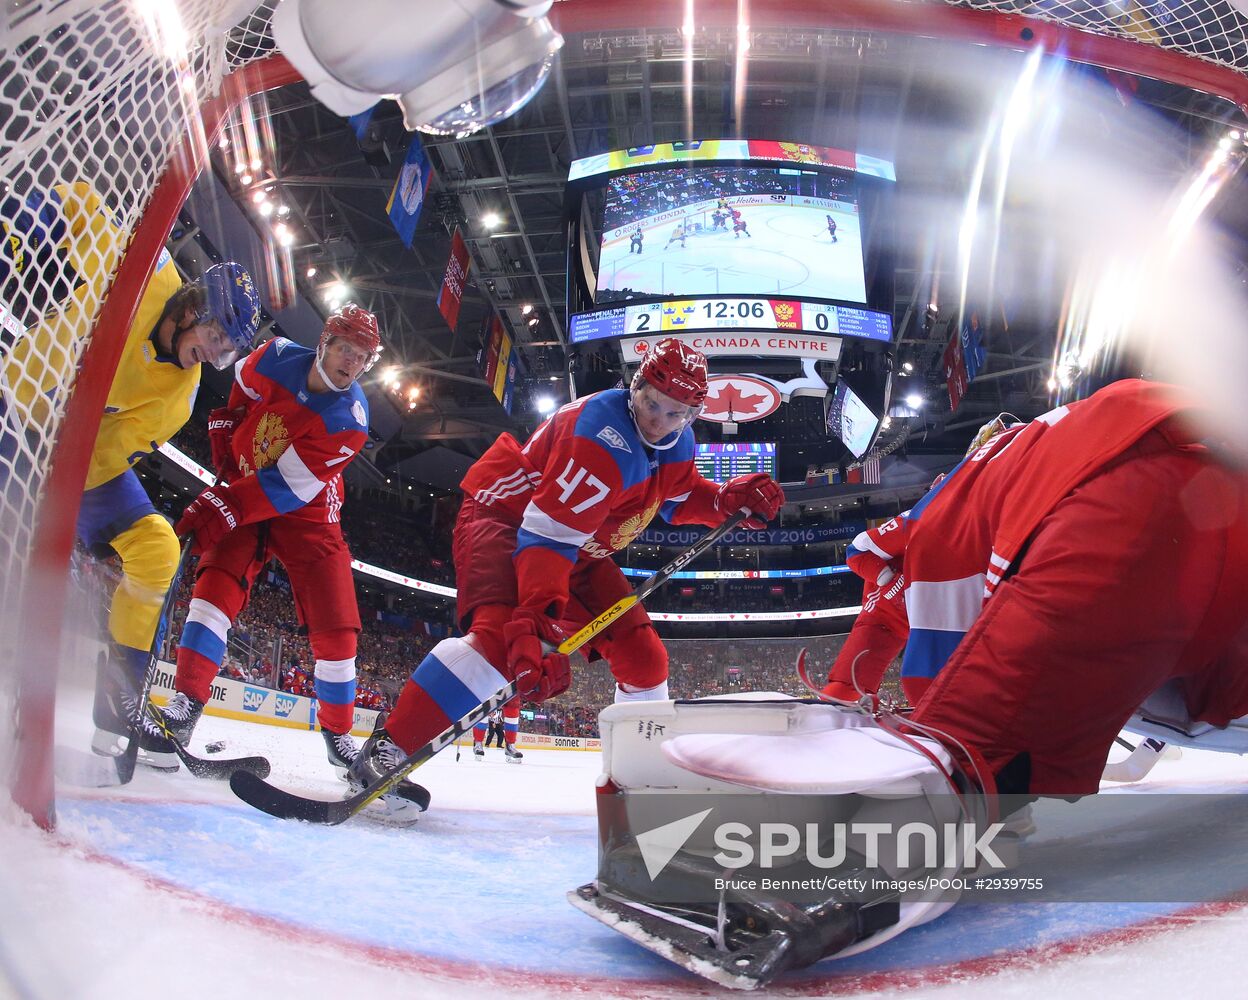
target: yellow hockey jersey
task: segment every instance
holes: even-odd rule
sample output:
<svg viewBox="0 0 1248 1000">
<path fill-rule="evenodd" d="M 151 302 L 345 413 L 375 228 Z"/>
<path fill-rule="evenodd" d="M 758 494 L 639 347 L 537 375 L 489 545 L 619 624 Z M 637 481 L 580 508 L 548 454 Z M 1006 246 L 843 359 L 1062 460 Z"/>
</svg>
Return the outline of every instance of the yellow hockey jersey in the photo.
<svg viewBox="0 0 1248 1000">
<path fill-rule="evenodd" d="M 68 232 L 63 245 L 79 281 L 70 296 L 53 308 L 19 340 L 5 365 L 5 383 L 21 419 L 30 428 L 49 425 L 63 387 L 71 382 L 80 344 L 100 304 L 127 238 L 97 193 L 84 183 L 76 183 L 53 188 Z M 162 251 L 155 273 L 144 292 L 125 344 L 98 432 L 85 486 L 90 489 L 115 477 L 174 435 L 189 419 L 200 380 L 199 365 L 185 371 L 172 362 L 158 360 L 150 336 L 167 300 L 182 284 L 169 253 Z"/>
<path fill-rule="evenodd" d="M 175 435 L 190 418 L 200 380 L 200 365 L 184 370 L 171 361 L 157 359 L 155 345 L 150 336 L 168 299 L 182 284 L 170 255 L 162 251 L 161 260 L 143 295 L 112 384 L 92 455 L 85 487 L 90 489 L 115 477 Z"/>
</svg>

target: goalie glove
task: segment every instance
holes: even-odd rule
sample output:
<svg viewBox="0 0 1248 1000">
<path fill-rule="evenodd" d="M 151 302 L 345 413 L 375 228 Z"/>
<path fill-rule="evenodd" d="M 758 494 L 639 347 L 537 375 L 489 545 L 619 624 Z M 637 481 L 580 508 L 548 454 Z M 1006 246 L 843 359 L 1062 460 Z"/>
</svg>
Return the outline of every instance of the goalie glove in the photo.
<svg viewBox="0 0 1248 1000">
<path fill-rule="evenodd" d="M 766 522 L 775 517 L 784 501 L 783 489 L 767 473 L 755 473 L 732 478 L 720 486 L 714 498 L 714 508 L 721 517 L 721 523 L 744 506 L 753 514 L 742 522 L 743 528 L 756 530 L 765 528 Z"/>
</svg>

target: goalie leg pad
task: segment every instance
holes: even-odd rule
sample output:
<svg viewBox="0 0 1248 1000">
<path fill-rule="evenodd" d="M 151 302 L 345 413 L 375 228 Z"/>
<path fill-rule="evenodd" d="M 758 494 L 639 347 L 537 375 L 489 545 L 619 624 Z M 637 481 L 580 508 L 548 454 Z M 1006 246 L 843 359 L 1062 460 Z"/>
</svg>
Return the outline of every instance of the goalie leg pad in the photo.
<svg viewBox="0 0 1248 1000">
<path fill-rule="evenodd" d="M 746 989 L 763 985 L 785 970 L 864 951 L 949 910 L 958 897 L 958 886 L 945 883 L 937 893 L 900 893 L 889 881 L 932 875 L 951 880 L 962 872 L 962 855 L 939 856 L 936 869 L 904 832 L 914 820 L 947 837 L 962 834 L 962 801 L 949 788 L 950 754 L 929 740 L 925 743 L 934 760 L 854 708 L 755 695 L 752 700 L 733 698 L 685 702 L 614 704 L 600 716 L 606 774 L 599 781 L 600 858 L 597 881 L 568 894 L 572 904 L 659 954 L 723 985 Z M 833 879 L 819 898 L 768 889 L 763 877 L 802 878 L 809 873 L 811 843 L 820 855 L 819 870 Z M 778 825 L 805 832 L 806 864 L 797 846 L 763 861 Z M 724 833 L 732 828 L 753 853 L 750 857 L 725 855 Z M 741 880 L 726 882 L 717 899 L 708 896 L 708 888 L 727 875 Z M 888 830 L 875 842 L 861 832 L 868 828 Z"/>
</svg>

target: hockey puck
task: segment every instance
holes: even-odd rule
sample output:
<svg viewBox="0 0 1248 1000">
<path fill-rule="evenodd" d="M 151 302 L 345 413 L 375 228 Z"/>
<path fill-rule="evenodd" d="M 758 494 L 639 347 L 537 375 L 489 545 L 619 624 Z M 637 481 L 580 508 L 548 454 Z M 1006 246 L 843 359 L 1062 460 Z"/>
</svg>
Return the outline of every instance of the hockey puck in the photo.
<svg viewBox="0 0 1248 1000">
<path fill-rule="evenodd" d="M 225 749 L 226 745 L 225 741 L 216 741 L 205 745 L 205 751 L 210 754 L 214 754 L 222 752 Z"/>
</svg>

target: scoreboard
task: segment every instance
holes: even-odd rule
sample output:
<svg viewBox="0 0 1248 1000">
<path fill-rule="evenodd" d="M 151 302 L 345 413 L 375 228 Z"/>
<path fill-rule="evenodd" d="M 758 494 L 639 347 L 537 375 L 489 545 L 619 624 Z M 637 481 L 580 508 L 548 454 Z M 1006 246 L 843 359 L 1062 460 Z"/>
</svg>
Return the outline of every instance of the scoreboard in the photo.
<svg viewBox="0 0 1248 1000">
<path fill-rule="evenodd" d="M 696 445 L 695 464 L 697 471 L 705 478 L 721 484 L 737 476 L 764 472 L 776 478 L 776 443 L 711 443 Z"/>
<path fill-rule="evenodd" d="M 660 332 L 681 333 L 740 330 L 802 332 L 825 336 L 851 336 L 886 342 L 892 339 L 891 318 L 888 314 L 865 309 L 799 300 L 755 298 L 712 297 L 696 299 L 669 300 L 573 314 L 570 323 L 570 338 L 572 343 L 608 338 L 650 336 Z"/>
</svg>

